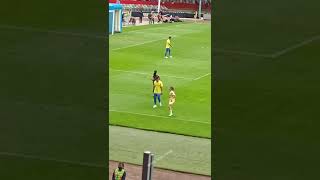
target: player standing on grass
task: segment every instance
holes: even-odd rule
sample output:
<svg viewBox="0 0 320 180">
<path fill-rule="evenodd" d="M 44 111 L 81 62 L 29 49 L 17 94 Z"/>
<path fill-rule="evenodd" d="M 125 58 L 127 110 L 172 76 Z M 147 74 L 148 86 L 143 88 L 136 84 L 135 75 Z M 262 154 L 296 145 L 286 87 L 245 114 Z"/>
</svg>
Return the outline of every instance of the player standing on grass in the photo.
<svg viewBox="0 0 320 180">
<path fill-rule="evenodd" d="M 169 90 L 169 107 L 168 105 L 170 113 L 169 116 L 172 116 L 173 114 L 173 106 L 175 102 L 176 98 L 176 95 L 174 91 L 174 87 L 170 87 Z"/>
<path fill-rule="evenodd" d="M 152 87 L 154 84 L 154 82 L 158 76 L 157 74 L 157 70 L 154 70 L 154 72 L 152 78 L 151 77 L 152 83 Z M 154 90 L 154 86 L 152 89 L 152 93 Z"/>
<path fill-rule="evenodd" d="M 169 58 L 168 57 L 167 55 L 169 55 L 170 58 L 172 58 L 171 53 L 171 46 L 172 48 L 171 41 L 171 37 L 170 35 L 166 42 L 166 45 L 165 58 Z"/>
<path fill-rule="evenodd" d="M 156 101 L 157 103 L 157 99 L 158 99 L 160 107 L 161 106 L 162 106 L 161 100 L 160 97 L 162 94 L 163 88 L 163 84 L 161 80 L 160 82 L 160 78 L 161 77 L 157 76 L 155 81 L 154 82 L 153 88 L 154 98 L 154 104 L 153 108 L 156 108 L 157 106 Z"/>
</svg>

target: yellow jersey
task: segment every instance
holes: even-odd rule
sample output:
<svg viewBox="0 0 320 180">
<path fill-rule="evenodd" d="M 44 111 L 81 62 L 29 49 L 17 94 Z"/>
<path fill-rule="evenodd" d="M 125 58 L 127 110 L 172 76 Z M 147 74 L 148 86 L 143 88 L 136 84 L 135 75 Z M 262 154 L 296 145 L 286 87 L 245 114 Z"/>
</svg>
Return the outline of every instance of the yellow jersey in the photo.
<svg viewBox="0 0 320 180">
<path fill-rule="evenodd" d="M 169 100 L 171 101 L 175 101 L 176 96 L 175 92 L 171 90 L 169 93 Z"/>
<path fill-rule="evenodd" d="M 166 44 L 166 48 L 170 48 L 171 46 L 171 40 L 169 39 L 167 39 Z"/>
<path fill-rule="evenodd" d="M 154 81 L 154 93 L 159 94 L 163 93 L 162 92 L 163 85 L 162 81 L 159 80 L 158 82 L 156 81 Z"/>
</svg>

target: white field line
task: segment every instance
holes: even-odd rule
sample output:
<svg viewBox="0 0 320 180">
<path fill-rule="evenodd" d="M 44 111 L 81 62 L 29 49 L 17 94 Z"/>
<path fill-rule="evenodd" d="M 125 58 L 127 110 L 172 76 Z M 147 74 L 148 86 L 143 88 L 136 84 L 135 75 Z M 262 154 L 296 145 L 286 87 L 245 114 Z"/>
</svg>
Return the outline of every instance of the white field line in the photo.
<svg viewBox="0 0 320 180">
<path fill-rule="evenodd" d="M 319 39 L 320 39 L 320 35 L 316 35 L 318 36 L 314 36 L 308 39 L 306 39 L 301 42 L 288 47 L 281 50 L 272 54 L 271 56 L 272 58 L 276 58 L 289 52 L 301 47 L 310 43 Z"/>
<path fill-rule="evenodd" d="M 174 37 L 178 37 L 176 35 L 164 34 L 163 33 L 149 32 L 136 31 L 132 33 L 139 34 L 144 34 L 145 36 L 146 32 L 149 36 L 150 34 L 153 35 L 163 36 L 167 38 L 170 36 L 176 38 Z"/>
<path fill-rule="evenodd" d="M 198 80 L 211 74 L 212 73 L 207 73 L 207 74 L 200 76 L 192 80 Z"/>
<path fill-rule="evenodd" d="M 140 43 L 130 45 L 122 47 L 111 49 L 111 51 L 115 51 L 128 48 L 142 45 L 158 41 L 167 39 L 165 38 L 160 38 L 162 39 L 157 39 L 149 41 L 147 41 Z"/>
<path fill-rule="evenodd" d="M 111 51 L 115 51 L 128 48 L 142 45 L 158 41 L 167 39 L 167 37 L 164 38 L 158 39 L 157 39 L 149 41 L 147 41 L 140 43 L 130 45 L 122 47 L 111 49 Z M 143 32 L 143 30 L 137 30 L 133 31 L 126 32 L 128 33 L 132 32 L 139 33 L 149 33 L 147 32 Z M 171 35 L 173 38 L 174 37 L 179 37 L 176 35 Z M 191 33 L 192 32 L 190 32 L 182 34 L 183 35 Z M 170 35 L 171 34 L 165 34 L 163 35 L 169 36 L 170 36 Z M 161 29 L 166 27 L 160 27 L 159 26 L 159 30 L 161 28 Z M 153 33 L 152 31 L 152 34 L 156 34 L 158 33 Z M 143 29 L 146 30 L 150 30 L 148 29 Z M 175 25 L 178 26 L 180 25 Z M 155 29 L 154 27 L 153 29 Z"/>
<path fill-rule="evenodd" d="M 130 114 L 142 116 L 147 116 L 151 117 L 162 118 L 176 120 L 180 121 L 191 122 L 205 124 L 212 124 L 208 122 L 195 121 L 191 120 L 187 120 L 183 119 L 175 118 L 164 116 L 153 115 L 149 114 L 137 113 L 125 111 L 109 110 L 110 112 L 114 112 L 121 113 Z"/>
<path fill-rule="evenodd" d="M 151 74 L 140 72 L 132 71 L 128 71 L 124 70 L 114 69 L 110 68 L 110 70 L 115 71 L 129 73 L 135 74 L 146 75 L 151 75 Z M 182 77 L 176 76 L 162 75 L 160 76 L 169 77 L 176 78 L 180 79 L 193 80 L 192 78 Z"/>
<path fill-rule="evenodd" d="M 155 159 L 154 160 L 152 163 L 152 165 L 155 165 L 156 163 L 164 158 L 173 152 L 174 151 L 170 149 L 169 151 L 168 151 L 164 154 L 160 156 Z"/>
<path fill-rule="evenodd" d="M 107 168 L 107 165 L 97 164 L 93 163 L 81 162 L 66 160 L 57 159 L 53 158 L 43 157 L 33 155 L 29 155 L 20 153 L 0 152 L 0 155 L 3 156 L 8 156 L 22 158 L 27 159 L 31 159 L 45 161 L 50 161 L 59 163 L 63 163 L 68 164 L 77 165 L 89 167 Z"/>
<path fill-rule="evenodd" d="M 213 48 L 214 52 L 220 52 L 227 53 L 236 54 L 243 55 L 252 56 L 261 57 L 268 58 L 272 58 L 272 55 L 265 54 L 261 54 L 253 52 L 243 51 L 234 50 L 230 50 L 218 48 Z"/>
<path fill-rule="evenodd" d="M 147 31 L 151 30 L 164 29 L 170 28 L 172 26 L 163 26 L 161 27 L 150 28 L 144 29 L 138 29 L 126 32 L 127 33 L 135 32 L 140 31 Z M 177 24 L 179 25 L 174 25 L 174 27 L 180 27 L 178 26 L 188 25 L 186 24 Z M 162 25 L 160 24 L 154 24 L 157 25 Z M 132 27 L 131 25 L 130 27 Z"/>
<path fill-rule="evenodd" d="M 234 50 L 230 50 L 218 48 L 214 48 L 214 52 L 221 52 L 235 54 L 243 55 L 260 57 L 269 58 L 276 58 L 287 53 L 299 48 L 305 45 L 312 43 L 312 42 L 320 39 L 320 35 L 316 35 L 318 36 L 314 36 L 308 39 L 306 39 L 301 42 L 285 48 L 276 52 L 275 52 L 271 54 L 261 54 L 253 52 L 243 51 Z"/>
<path fill-rule="evenodd" d="M 80 33 L 69 32 L 61 31 L 47 30 L 38 28 L 26 27 L 15 26 L 7 25 L 0 25 L 0 29 L 10 29 L 26 31 L 33 32 L 51 33 L 55 34 L 59 34 L 72 36 L 81 37 L 93 38 L 100 39 L 107 39 L 107 36 L 97 35 L 88 34 Z"/>
</svg>

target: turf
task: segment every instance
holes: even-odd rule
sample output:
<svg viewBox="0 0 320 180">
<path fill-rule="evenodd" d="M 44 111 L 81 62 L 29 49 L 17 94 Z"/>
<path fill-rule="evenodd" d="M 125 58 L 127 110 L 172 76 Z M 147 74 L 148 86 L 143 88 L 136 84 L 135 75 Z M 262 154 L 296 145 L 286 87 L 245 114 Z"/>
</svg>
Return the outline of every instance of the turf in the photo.
<svg viewBox="0 0 320 180">
<path fill-rule="evenodd" d="M 211 28 L 210 23 L 178 23 L 174 24 L 169 24 L 129 28 L 125 28 L 124 32 L 110 36 L 109 43 L 109 81 L 110 79 L 109 102 L 109 124 L 180 134 L 194 136 L 209 138 L 211 137 L 211 62 Z M 164 84 L 164 92 L 162 99 L 164 106 L 153 109 L 152 84 L 151 78 L 153 70 L 157 70 Z M 174 86 L 176 90 L 177 100 L 174 109 L 174 117 L 168 118 L 168 109 L 167 105 L 168 97 L 168 90 L 169 86 Z M 172 51 L 173 59 L 164 59 L 165 41 L 168 36 L 172 36 L 172 42 L 173 46 Z"/>
<path fill-rule="evenodd" d="M 109 137 L 109 159 L 112 160 L 128 162 L 140 165 L 142 164 L 143 152 L 148 150 L 155 154 L 155 162 L 153 166 L 168 169 L 207 175 L 211 175 L 211 139 L 193 137 L 178 135 L 167 133 L 152 132 L 143 130 L 139 130 L 132 128 L 127 128 L 115 126 L 110 126 L 109 129 L 110 132 Z"/>
<path fill-rule="evenodd" d="M 216 122 L 215 131 L 217 141 L 214 148 L 215 158 L 214 166 L 216 179 L 225 180 L 256 180 L 281 180 L 314 179 L 318 176 L 317 168 L 319 160 L 318 155 L 320 148 L 318 141 L 319 135 L 317 128 L 319 124 L 319 115 L 318 111 L 320 66 L 318 53 L 320 46 L 319 38 L 292 49 L 281 55 L 273 58 L 218 51 L 217 48 L 234 51 L 251 52 L 270 55 L 296 45 L 320 34 L 320 26 L 317 22 L 319 18 L 318 8 L 320 4 L 317 0 L 306 3 L 301 1 L 256 1 L 248 0 L 239 2 L 227 0 L 217 3 L 213 33 L 215 46 L 213 59 L 215 79 L 215 88 L 214 96 L 216 105 L 214 118 Z"/>
<path fill-rule="evenodd" d="M 105 71 L 106 73 L 106 56 L 106 20 L 104 11 L 98 11 L 103 8 L 103 3 L 93 2 L 83 4 L 77 1 L 57 1 L 48 3 L 43 1 L 36 1 L 5 2 L 0 8 L 0 80 L 1 84 L 0 93 L 0 117 L 1 121 L 0 142 L 0 179 L 47 179 L 88 179 L 96 177 L 102 179 L 107 176 L 107 136 L 108 129 L 103 120 L 106 115 L 104 108 L 104 101 L 106 85 Z M 34 160 L 28 156 L 36 157 L 41 159 L 45 157 L 53 159 L 104 165 L 106 168 L 84 167 L 80 165 L 61 162 Z M 87 35 L 105 35 L 105 39 L 88 37 Z M 71 35 L 70 32 L 84 35 Z M 9 156 L 5 153 L 12 153 L 16 155 Z M 93 21 L 89 20 L 94 17 Z"/>
<path fill-rule="evenodd" d="M 41 178 L 49 180 L 55 180 L 59 179 L 63 180 L 66 179 L 70 180 L 85 179 L 102 179 L 107 177 L 107 170 L 104 168 L 89 167 L 85 166 L 70 164 L 55 162 L 32 159 L 19 158 L 4 156 L 4 157 L 0 155 L 1 161 L 0 165 L 1 171 L 1 178 L 4 179 L 41 179 Z M 100 173 L 104 171 L 103 175 Z"/>
</svg>

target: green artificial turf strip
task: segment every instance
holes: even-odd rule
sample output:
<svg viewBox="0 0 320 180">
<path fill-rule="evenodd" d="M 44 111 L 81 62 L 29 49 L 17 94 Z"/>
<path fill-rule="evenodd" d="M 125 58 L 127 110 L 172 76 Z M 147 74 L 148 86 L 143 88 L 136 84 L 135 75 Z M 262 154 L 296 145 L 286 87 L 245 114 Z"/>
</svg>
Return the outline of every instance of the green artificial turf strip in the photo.
<svg viewBox="0 0 320 180">
<path fill-rule="evenodd" d="M 105 76 L 106 68 L 106 56 L 105 49 L 107 41 L 106 29 L 107 25 L 103 2 L 90 2 L 82 3 L 78 1 L 57 1 L 48 3 L 43 1 L 32 1 L 6 2 L 0 8 L 0 79 L 1 85 L 0 92 L 1 126 L 0 137 L 1 141 L 0 152 L 27 154 L 33 156 L 101 164 L 107 164 L 107 127 L 103 119 L 106 115 L 104 104 L 106 80 Z M 98 169 L 82 167 L 69 168 L 64 165 L 57 165 L 53 162 L 35 162 L 31 160 L 15 160 L 1 156 L 1 176 L 10 177 L 1 179 L 40 179 L 44 178 L 43 173 L 50 172 L 44 179 L 64 179 L 64 174 L 69 179 L 85 179 L 106 177 L 106 169 Z M 78 33 L 97 35 L 105 35 L 106 39 L 89 38 L 85 36 L 76 36 L 64 33 L 55 33 L 51 31 Z M 2 166 L 6 166 L 6 173 L 2 172 Z"/>
<path fill-rule="evenodd" d="M 109 45 L 110 51 L 109 57 L 110 63 L 109 62 L 110 89 L 109 93 L 110 103 L 110 113 L 109 124 L 152 130 L 195 136 L 211 138 L 211 83 L 210 66 L 211 62 L 210 51 L 211 47 L 210 32 L 210 23 L 203 24 L 185 23 L 181 24 L 177 23 L 169 25 L 159 25 L 142 29 L 120 33 L 110 37 Z M 152 84 L 151 77 L 154 69 L 156 69 L 164 84 L 164 95 L 162 96 L 163 106 L 153 109 Z M 168 111 L 167 104 L 169 86 L 174 86 L 176 90 L 177 100 L 174 109 L 175 116 L 171 119 L 167 119 Z M 164 59 L 164 45 L 165 41 L 168 36 L 172 36 L 173 50 L 172 48 L 173 59 Z"/>
<path fill-rule="evenodd" d="M 317 128 L 319 124 L 318 105 L 319 79 L 320 75 L 318 70 L 320 66 L 318 59 L 319 40 L 316 40 L 275 58 L 265 58 L 227 53 L 215 52 L 213 59 L 214 63 L 215 85 L 216 89 L 214 93 L 215 103 L 215 132 L 217 140 L 214 151 L 215 157 L 216 179 L 227 180 L 231 179 L 238 180 L 282 180 L 315 179 L 319 176 L 316 169 L 319 159 L 317 155 L 320 149 L 318 141 L 319 135 Z M 214 25 L 215 47 L 234 50 L 270 54 L 304 41 L 320 33 L 320 25 L 316 22 L 319 17 L 317 13 L 318 1 L 314 1 L 306 3 L 295 1 L 269 1 L 259 2 L 250 0 L 238 2 L 226 0 L 220 3 L 216 16 L 217 20 Z M 302 15 L 295 14 L 299 11 Z"/>
<path fill-rule="evenodd" d="M 28 159 L 17 157 L 10 157 L 0 155 L 0 165 L 1 173 L 0 177 L 3 179 L 27 179 L 40 180 L 44 179 L 49 180 L 65 179 L 72 180 L 77 180 L 98 179 L 105 179 L 107 176 L 107 168 L 102 168 L 90 167 L 59 162 L 55 162 L 43 160 L 32 159 Z"/>
<path fill-rule="evenodd" d="M 159 167 L 163 168 L 195 173 L 207 175 L 211 175 L 211 140 L 209 139 L 185 136 L 163 133 L 154 132 L 114 126 L 109 126 L 110 133 L 109 136 L 109 159 L 111 160 L 122 161 L 142 165 L 142 155 L 144 151 L 149 150 L 155 154 L 155 167 Z"/>
</svg>

